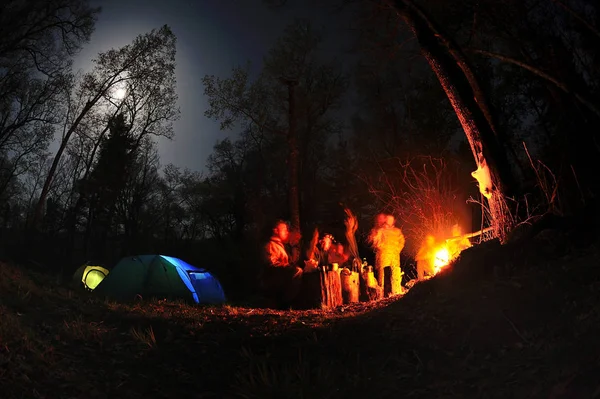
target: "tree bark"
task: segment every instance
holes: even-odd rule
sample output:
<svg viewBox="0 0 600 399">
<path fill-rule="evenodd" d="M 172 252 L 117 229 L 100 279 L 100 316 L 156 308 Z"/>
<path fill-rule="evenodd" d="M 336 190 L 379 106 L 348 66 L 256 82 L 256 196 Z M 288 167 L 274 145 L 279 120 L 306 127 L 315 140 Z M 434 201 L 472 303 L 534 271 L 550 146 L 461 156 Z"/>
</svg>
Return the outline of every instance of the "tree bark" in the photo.
<svg viewBox="0 0 600 399">
<path fill-rule="evenodd" d="M 459 120 L 472 150 L 478 169 L 473 175 L 480 183 L 480 191 L 487 198 L 492 226 L 497 237 L 503 241 L 514 222 L 506 202 L 506 197 L 514 194 L 516 186 L 506 154 L 494 131 L 486 105 L 477 99 L 483 95 L 477 86 L 473 87 L 475 74 L 464 56 L 457 57 L 458 46 L 449 47 L 450 39 L 442 34 L 425 15 L 409 0 L 395 0 L 393 5 L 397 13 L 412 30 L 420 46 L 421 52 L 437 77 Z M 486 176 L 489 170 L 489 187 L 482 187 L 482 175 Z"/>
<path fill-rule="evenodd" d="M 293 80 L 285 80 L 288 87 L 288 104 L 289 108 L 288 121 L 288 137 L 287 137 L 289 152 L 288 156 L 289 184 L 289 207 L 291 223 L 291 229 L 294 234 L 299 234 L 300 230 L 300 217 L 299 194 L 299 156 L 297 132 L 296 130 L 295 89 L 297 85 L 297 81 Z M 300 241 L 295 239 L 291 242 L 292 250 L 291 263 L 298 263 L 300 256 Z"/>
<path fill-rule="evenodd" d="M 472 90 L 475 101 L 485 117 L 492 131 L 497 134 L 494 120 L 489 102 L 486 95 L 481 87 L 477 78 L 466 57 L 463 53 L 458 45 L 452 40 L 441 32 L 431 19 L 429 19 L 425 12 L 410 0 L 404 2 L 409 7 L 411 7 L 414 15 L 419 18 L 441 44 L 461 70 L 468 82 Z"/>
</svg>

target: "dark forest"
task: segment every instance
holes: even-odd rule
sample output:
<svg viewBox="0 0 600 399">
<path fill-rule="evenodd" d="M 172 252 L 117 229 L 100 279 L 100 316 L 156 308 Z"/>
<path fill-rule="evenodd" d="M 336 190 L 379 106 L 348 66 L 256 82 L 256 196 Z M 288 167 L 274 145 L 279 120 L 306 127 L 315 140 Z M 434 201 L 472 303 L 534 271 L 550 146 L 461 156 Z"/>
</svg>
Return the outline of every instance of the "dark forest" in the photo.
<svg viewBox="0 0 600 399">
<path fill-rule="evenodd" d="M 177 38 L 168 25 L 140 33 L 130 44 L 97 54 L 88 70 L 74 71 L 72 60 L 91 39 L 100 11 L 83 0 L 10 0 L 0 12 L 0 255 L 3 271 L 0 284 L 0 381 L 7 377 L 9 397 L 49 397 L 37 382 L 17 382 L 19 372 L 35 379 L 8 348 L 14 345 L 35 371 L 50 366 L 39 345 L 49 345 L 37 319 L 29 328 L 16 323 L 26 306 L 48 306 L 50 336 L 62 335 L 78 348 L 85 339 L 100 347 L 104 332 L 115 346 L 122 345 L 108 325 L 123 329 L 143 349 L 122 349 L 171 364 L 185 357 L 192 324 L 186 318 L 195 308 L 160 302 L 109 305 L 84 292 L 66 294 L 73 273 L 83 264 L 98 264 L 109 269 L 124 257 L 151 254 L 172 256 L 207 270 L 220 280 L 228 302 L 224 307 L 201 309 L 203 323 L 217 325 L 194 334 L 214 343 L 224 329 L 225 360 L 206 342 L 215 369 L 206 397 L 350 397 L 350 392 L 385 398 L 409 386 L 415 397 L 593 397 L 586 367 L 567 355 L 569 344 L 550 354 L 554 339 L 539 337 L 555 303 L 564 312 L 598 321 L 598 240 L 600 179 L 594 163 L 600 156 L 600 6 L 592 0 L 381 0 L 327 1 L 330 18 L 347 18 L 352 45 L 345 59 L 324 52 L 325 30 L 308 20 L 296 18 L 275 42 L 255 75 L 246 64 L 204 76 L 200 88 L 210 105 L 197 114 L 220 123 L 224 138 L 215 143 L 203 171 L 161 163 L 157 139 L 178 137 L 173 124 L 180 116 L 176 68 Z M 263 251 L 277 219 L 286 221 L 294 238 L 289 255 L 303 265 L 315 228 L 350 246 L 345 221 L 349 212 L 357 217 L 356 250 L 369 266 L 377 261 L 368 237 L 378 213 L 393 215 L 406 240 L 400 256 L 404 288 L 411 291 L 402 298 L 387 298 L 347 310 L 357 317 L 285 310 L 263 310 L 259 305 Z M 428 236 L 441 242 L 457 236 L 470 239 L 463 254 L 456 253 L 448 273 L 417 284 L 417 261 Z M 368 337 L 373 329 L 390 331 L 389 343 L 360 344 L 356 353 L 336 352 L 337 336 L 351 346 L 350 330 Z M 475 286 L 493 297 L 500 280 L 507 286 L 533 286 L 514 295 L 505 290 L 497 294 L 501 317 L 491 320 Z M 124 389 L 96 387 L 95 395 L 137 398 L 150 393 L 139 376 Z M 357 353 L 386 352 L 386 344 L 399 348 L 395 360 L 356 361 Z M 160 388 L 164 397 L 198 391 L 189 380 L 178 375 L 179 388 Z M 495 350 L 478 341 L 493 332 L 498 321 L 512 338 L 497 338 Z M 290 366 L 265 348 L 298 341 L 286 352 L 293 360 Z M 480 334 L 466 343 L 446 343 L 441 322 L 450 333 Z M 100 359 L 105 348 L 97 351 L 88 370 L 103 370 L 102 378 L 113 378 Z M 84 397 L 70 377 L 64 377 L 64 397 Z M 530 356 L 530 376 L 514 351 L 515 339 Z M 35 331 L 31 350 L 17 338 L 26 328 Z M 556 335 L 573 323 L 573 318 L 557 316 Z M 57 309 L 70 309 L 78 315 L 62 321 Z M 288 2 L 265 2 L 261 6 L 284 10 Z M 553 297 L 552 292 L 568 287 L 575 296 Z M 479 370 L 465 360 L 469 353 L 483 364 Z M 235 374 L 235 388 L 224 390 L 229 373 Z M 134 374 L 133 358 L 118 366 Z M 549 363 L 562 361 L 565 369 L 545 370 Z M 519 372 L 514 387 L 501 377 Z M 185 369 L 195 362 L 187 358 L 173 368 Z M 528 327 L 521 327 L 532 313 L 540 316 Z M 313 365 L 295 359 L 301 350 Z M 535 297 L 545 302 L 541 311 L 534 306 Z M 162 373 L 146 365 L 142 374 Z M 206 364 L 189 373 L 212 371 Z M 593 335 L 592 321 L 581 333 Z M 564 331 L 571 343 L 580 335 Z M 79 339 L 72 323 L 82 323 Z M 339 362 L 351 364 L 344 375 Z M 402 379 L 414 372 L 414 384 Z M 360 375 L 371 375 L 373 388 Z M 406 333 L 392 321 L 409 326 Z M 437 380 L 437 368 L 447 369 Z M 167 346 L 172 355 L 158 353 Z"/>
</svg>

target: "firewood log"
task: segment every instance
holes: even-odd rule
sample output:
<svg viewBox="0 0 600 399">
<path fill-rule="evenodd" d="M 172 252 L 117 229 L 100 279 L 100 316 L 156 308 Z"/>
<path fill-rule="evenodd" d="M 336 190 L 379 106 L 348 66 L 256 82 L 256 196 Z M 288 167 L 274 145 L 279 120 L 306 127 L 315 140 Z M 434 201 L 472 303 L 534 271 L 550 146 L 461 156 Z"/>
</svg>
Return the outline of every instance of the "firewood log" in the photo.
<svg viewBox="0 0 600 399">
<path fill-rule="evenodd" d="M 317 270 L 303 275 L 302 289 L 298 303 L 298 307 L 306 309 L 327 309 L 336 307 L 343 304 L 341 284 L 340 271 L 324 271 L 321 267 Z"/>
<path fill-rule="evenodd" d="M 320 304 L 322 309 L 331 309 L 343 304 L 340 274 L 338 271 L 323 271 L 319 271 L 321 278 L 321 291 Z"/>
<path fill-rule="evenodd" d="M 359 297 L 360 278 L 358 272 L 351 272 L 348 268 L 344 268 L 340 273 L 342 294 L 343 303 L 345 304 L 359 302 Z"/>
</svg>

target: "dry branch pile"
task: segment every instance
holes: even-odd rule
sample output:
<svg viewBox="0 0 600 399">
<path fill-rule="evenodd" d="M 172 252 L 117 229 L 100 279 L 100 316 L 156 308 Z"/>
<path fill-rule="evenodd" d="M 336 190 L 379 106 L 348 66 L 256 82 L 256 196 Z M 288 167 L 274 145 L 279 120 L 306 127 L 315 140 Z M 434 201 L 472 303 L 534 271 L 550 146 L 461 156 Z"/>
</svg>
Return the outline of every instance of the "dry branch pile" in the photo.
<svg viewBox="0 0 600 399">
<path fill-rule="evenodd" d="M 432 234 L 445 239 L 452 226 L 465 224 L 460 216 L 465 212 L 464 207 L 465 202 L 458 194 L 460 175 L 460 169 L 458 164 L 454 162 L 450 163 L 443 159 L 423 156 L 407 160 L 393 159 L 380 164 L 381 171 L 378 180 L 370 180 L 366 182 L 370 191 L 389 213 L 393 213 L 397 218 L 407 238 L 405 252 L 414 256 L 427 235 Z"/>
</svg>

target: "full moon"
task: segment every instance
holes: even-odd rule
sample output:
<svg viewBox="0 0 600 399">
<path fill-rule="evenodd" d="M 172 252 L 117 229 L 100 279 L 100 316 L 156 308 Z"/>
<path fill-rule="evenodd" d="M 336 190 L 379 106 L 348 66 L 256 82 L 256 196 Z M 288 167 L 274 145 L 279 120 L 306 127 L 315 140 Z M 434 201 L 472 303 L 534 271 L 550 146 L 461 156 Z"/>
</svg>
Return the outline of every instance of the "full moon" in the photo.
<svg viewBox="0 0 600 399">
<path fill-rule="evenodd" d="M 123 88 L 119 88 L 114 91 L 114 97 L 117 99 L 122 99 L 124 98 L 126 94 L 126 90 Z"/>
</svg>

